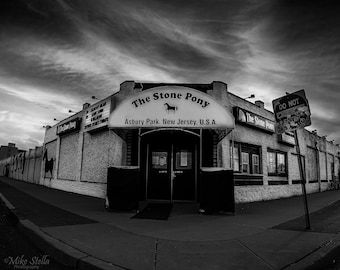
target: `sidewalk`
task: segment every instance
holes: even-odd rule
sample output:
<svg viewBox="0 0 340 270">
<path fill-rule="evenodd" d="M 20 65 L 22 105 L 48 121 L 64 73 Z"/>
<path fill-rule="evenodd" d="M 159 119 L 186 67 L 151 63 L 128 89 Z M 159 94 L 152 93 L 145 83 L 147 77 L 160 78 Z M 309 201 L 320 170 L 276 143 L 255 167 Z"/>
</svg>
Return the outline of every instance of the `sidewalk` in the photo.
<svg viewBox="0 0 340 270">
<path fill-rule="evenodd" d="M 312 231 L 305 231 L 303 203 L 301 197 L 237 205 L 235 216 L 227 215 L 201 215 L 196 212 L 198 204 L 176 204 L 168 221 L 131 219 L 135 212 L 126 213 L 108 212 L 104 209 L 104 200 L 65 192 L 6 178 L 0 176 L 0 193 L 9 206 L 14 205 L 12 209 L 20 219 L 20 226 L 47 251 L 49 256 L 61 258 L 65 264 L 72 265 L 78 269 L 173 269 L 262 269 L 302 269 L 322 257 L 331 249 L 340 244 L 340 238 L 337 234 L 340 228 L 340 190 L 307 195 L 311 214 Z"/>
</svg>

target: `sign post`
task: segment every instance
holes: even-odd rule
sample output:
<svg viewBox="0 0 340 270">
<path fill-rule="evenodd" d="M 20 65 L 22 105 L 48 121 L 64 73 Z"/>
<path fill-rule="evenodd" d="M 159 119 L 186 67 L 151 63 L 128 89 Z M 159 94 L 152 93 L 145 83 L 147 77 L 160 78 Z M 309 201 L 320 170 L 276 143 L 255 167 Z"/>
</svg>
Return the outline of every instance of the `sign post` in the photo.
<svg viewBox="0 0 340 270">
<path fill-rule="evenodd" d="M 294 131 L 295 140 L 296 144 L 296 149 L 298 157 L 298 162 L 301 179 L 302 190 L 303 194 L 305 214 L 306 230 L 311 230 L 310 222 L 306 189 L 306 182 L 304 168 L 297 134 L 297 130 L 305 127 L 311 125 L 310 115 L 311 115 L 308 102 L 306 98 L 304 90 L 301 90 L 277 99 L 273 100 L 273 106 L 276 123 L 275 127 L 276 133 L 281 134 L 285 132 Z"/>
</svg>

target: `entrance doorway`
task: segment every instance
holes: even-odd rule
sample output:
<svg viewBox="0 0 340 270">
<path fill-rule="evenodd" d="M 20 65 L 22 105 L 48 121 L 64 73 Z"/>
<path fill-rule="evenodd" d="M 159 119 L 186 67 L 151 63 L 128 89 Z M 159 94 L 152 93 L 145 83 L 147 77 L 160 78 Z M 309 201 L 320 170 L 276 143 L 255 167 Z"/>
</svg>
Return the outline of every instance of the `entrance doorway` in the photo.
<svg viewBox="0 0 340 270">
<path fill-rule="evenodd" d="M 182 131 L 159 131 L 149 135 L 146 141 L 146 164 L 145 168 L 146 184 L 146 200 L 179 201 L 196 201 L 197 187 L 198 155 L 198 149 L 199 135 L 193 134 Z"/>
</svg>

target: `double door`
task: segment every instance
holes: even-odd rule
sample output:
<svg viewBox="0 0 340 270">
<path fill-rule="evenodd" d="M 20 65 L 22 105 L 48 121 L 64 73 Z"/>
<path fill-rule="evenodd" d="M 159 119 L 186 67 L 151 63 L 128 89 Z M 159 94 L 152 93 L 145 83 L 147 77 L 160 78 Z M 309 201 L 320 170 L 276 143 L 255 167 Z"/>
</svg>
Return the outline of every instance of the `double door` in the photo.
<svg viewBox="0 0 340 270">
<path fill-rule="evenodd" d="M 147 161 L 147 199 L 150 200 L 178 201 L 196 201 L 197 158 L 197 147 L 194 142 L 186 141 L 184 142 L 150 142 L 147 146 L 148 150 Z"/>
</svg>

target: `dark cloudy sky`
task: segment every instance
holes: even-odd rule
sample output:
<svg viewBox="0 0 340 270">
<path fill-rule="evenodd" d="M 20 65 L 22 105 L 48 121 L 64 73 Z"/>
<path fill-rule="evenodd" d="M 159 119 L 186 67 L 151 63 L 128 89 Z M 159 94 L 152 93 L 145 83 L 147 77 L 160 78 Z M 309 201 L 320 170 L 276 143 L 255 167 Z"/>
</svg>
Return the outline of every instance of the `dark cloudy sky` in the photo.
<svg viewBox="0 0 340 270">
<path fill-rule="evenodd" d="M 313 126 L 308 129 L 317 129 L 320 135 L 328 135 L 328 139 L 340 143 L 339 119 L 340 111 L 340 1 L 274 0 L 173 0 L 169 1 L 153 0 L 120 1 L 110 0 L 0 0 L 0 145 L 14 142 L 21 148 L 27 149 L 42 144 L 44 133 L 42 126 L 55 124 L 54 118 L 61 120 L 69 115 L 67 110 L 80 111 L 84 102 L 92 102 L 91 95 L 103 98 L 118 90 L 120 83 L 126 80 L 169 82 L 211 83 L 214 79 L 228 83 L 228 91 L 245 98 L 253 93 L 265 102 L 266 109 L 272 109 L 271 101 L 290 92 L 305 88 L 311 106 Z"/>
</svg>

